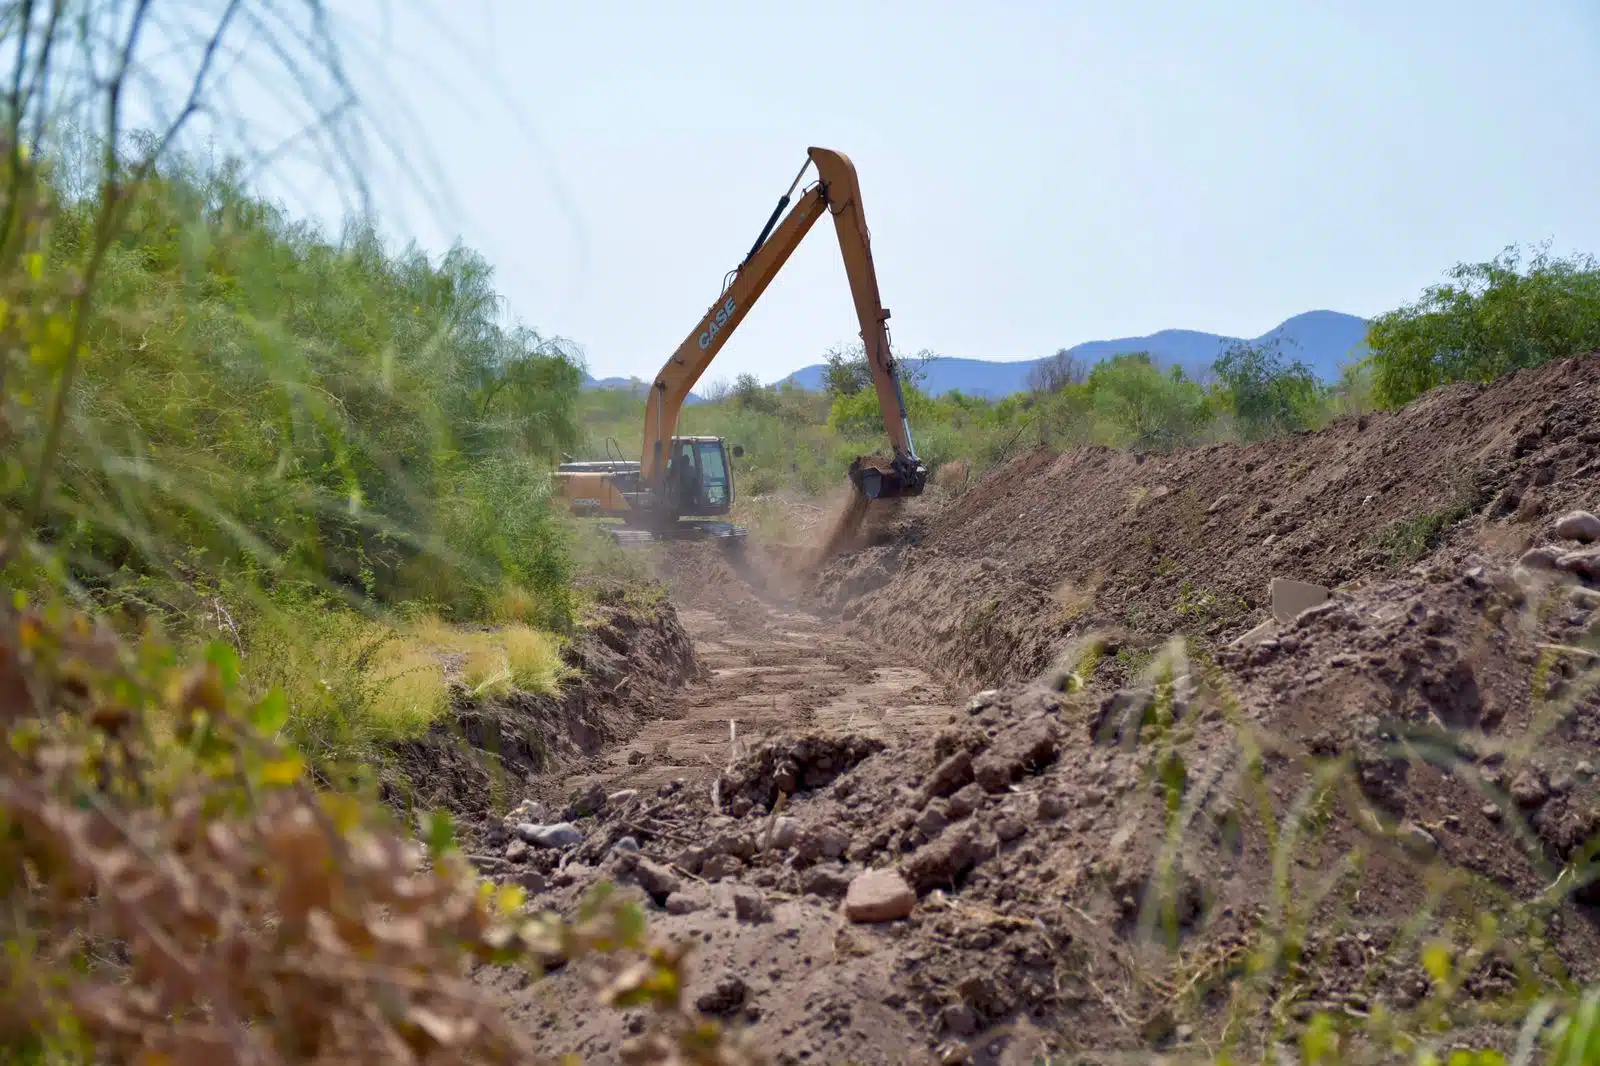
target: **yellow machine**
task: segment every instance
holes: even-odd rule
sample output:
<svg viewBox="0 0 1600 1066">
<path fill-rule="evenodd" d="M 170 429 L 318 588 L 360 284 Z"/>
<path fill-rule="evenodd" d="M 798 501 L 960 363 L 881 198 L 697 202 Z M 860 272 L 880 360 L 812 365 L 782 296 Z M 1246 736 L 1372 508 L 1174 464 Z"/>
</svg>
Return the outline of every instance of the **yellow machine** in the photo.
<svg viewBox="0 0 1600 1066">
<path fill-rule="evenodd" d="M 648 396 L 640 462 L 618 458 L 561 462 L 556 473 L 558 494 L 579 515 L 620 517 L 624 523 L 612 531 L 619 541 L 636 542 L 672 537 L 743 538 L 745 530 L 725 521 L 707 521 L 728 514 L 736 497 L 729 451 L 723 438 L 674 436 L 683 401 L 722 347 L 815 222 L 826 212 L 833 216 L 869 365 L 893 457 L 859 457 L 847 472 L 861 502 L 921 494 L 928 472 L 914 450 L 897 368 L 891 353 L 886 310 L 881 303 L 856 171 L 849 159 L 839 152 L 813 147 L 799 173 L 772 213 L 744 260 L 730 273 L 712 307 L 658 373 Z M 794 193 L 813 164 L 818 175 L 784 216 Z M 730 454 L 739 458 L 743 450 L 735 445 Z"/>
</svg>

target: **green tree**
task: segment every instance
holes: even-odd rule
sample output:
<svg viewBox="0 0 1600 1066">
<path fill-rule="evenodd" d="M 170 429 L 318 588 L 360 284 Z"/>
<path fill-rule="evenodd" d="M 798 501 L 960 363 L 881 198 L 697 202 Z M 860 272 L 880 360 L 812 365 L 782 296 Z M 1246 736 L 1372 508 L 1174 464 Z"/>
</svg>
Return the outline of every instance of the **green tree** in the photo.
<svg viewBox="0 0 1600 1066">
<path fill-rule="evenodd" d="M 1438 385 L 1460 381 L 1488 382 L 1505 373 L 1600 347 L 1600 268 L 1590 255 L 1556 259 L 1541 245 L 1524 264 L 1521 251 L 1514 245 L 1489 262 L 1459 264 L 1449 272 L 1449 282 L 1429 287 L 1418 300 L 1376 318 L 1367 331 L 1375 401 L 1385 407 L 1400 406 Z"/>
<path fill-rule="evenodd" d="M 753 373 L 742 373 L 735 379 L 731 395 L 734 405 L 742 410 L 757 412 L 765 414 L 776 414 L 782 405 L 775 389 L 762 385 L 759 379 Z"/>
<path fill-rule="evenodd" d="M 1314 427 L 1324 406 L 1325 392 L 1309 368 L 1298 360 L 1286 363 L 1275 344 L 1270 346 L 1237 341 L 1213 364 L 1223 405 L 1236 419 L 1239 433 L 1247 441 Z"/>
<path fill-rule="evenodd" d="M 1140 449 L 1167 450 L 1191 442 L 1210 415 L 1202 386 L 1187 377 L 1179 366 L 1163 372 L 1148 352 L 1123 353 L 1097 364 L 1085 383 L 1094 412 L 1112 427 L 1119 445 Z"/>
<path fill-rule="evenodd" d="M 824 354 L 824 389 L 831 397 L 852 396 L 871 387 L 872 380 L 863 345 L 857 343 L 846 347 L 834 347 Z"/>
</svg>

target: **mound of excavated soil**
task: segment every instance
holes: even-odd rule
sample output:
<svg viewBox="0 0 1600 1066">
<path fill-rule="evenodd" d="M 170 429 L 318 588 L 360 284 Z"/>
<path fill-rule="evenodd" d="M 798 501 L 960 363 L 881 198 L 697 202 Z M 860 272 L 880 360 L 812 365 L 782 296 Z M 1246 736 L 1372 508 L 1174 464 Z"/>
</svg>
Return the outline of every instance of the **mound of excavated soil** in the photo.
<svg viewBox="0 0 1600 1066">
<path fill-rule="evenodd" d="M 1139 456 L 1103 448 L 1024 455 L 983 479 L 955 501 L 924 513 L 905 538 L 839 559 L 820 577 L 819 600 L 955 677 L 980 685 L 1032 676 L 1044 667 L 1060 642 L 1085 629 L 1115 627 L 1151 637 L 1179 631 L 1223 643 L 1263 619 L 1268 578 L 1282 576 L 1333 586 L 1376 572 L 1397 572 L 1443 543 L 1472 543 L 1514 554 L 1534 538 L 1548 515 L 1595 499 L 1600 482 L 1600 355 L 1588 355 L 1517 373 L 1491 386 L 1458 385 L 1438 389 L 1401 411 L 1340 420 L 1325 430 L 1248 445 L 1222 444 L 1169 456 Z"/>
<path fill-rule="evenodd" d="M 1381 1007 L 1402 1017 L 1431 991 L 1421 946 L 1437 936 L 1455 945 L 1467 1004 L 1487 1008 L 1515 997 L 1525 980 L 1600 976 L 1600 942 L 1593 907 L 1550 888 L 1600 825 L 1594 761 L 1600 711 L 1585 654 L 1549 655 L 1592 622 L 1600 594 L 1571 582 L 1546 588 L 1485 558 L 1452 559 L 1403 577 L 1361 582 L 1259 644 L 1222 653 L 1213 664 L 1173 658 L 1173 685 L 1064 692 L 1044 683 L 978 694 L 939 731 L 886 743 L 838 733 L 772 739 L 724 773 L 715 792 L 670 783 L 647 793 L 619 793 L 580 826 L 585 840 L 567 853 L 511 846 L 541 902 L 565 910 L 602 877 L 627 882 L 661 933 L 695 943 L 693 997 L 708 1011 L 749 1027 L 778 1062 L 1026 1061 L 1042 1047 L 1071 1052 L 1217 1046 L 1224 1033 L 1247 1049 L 1270 1041 L 1272 1020 L 1303 1018 L 1315 1009 L 1365 1017 Z M 596 1012 L 578 975 L 560 973 L 523 991 L 504 985 L 519 1011 L 560 1045 L 609 1062 L 627 1036 L 626 1027 Z M 907 918 L 875 924 L 852 923 L 844 911 L 851 884 L 868 870 L 895 870 L 916 897 Z M 1483 1023 L 1476 1037 L 1505 1048 L 1515 1031 Z M 1482 925 L 1493 914 L 1507 938 Z"/>
</svg>

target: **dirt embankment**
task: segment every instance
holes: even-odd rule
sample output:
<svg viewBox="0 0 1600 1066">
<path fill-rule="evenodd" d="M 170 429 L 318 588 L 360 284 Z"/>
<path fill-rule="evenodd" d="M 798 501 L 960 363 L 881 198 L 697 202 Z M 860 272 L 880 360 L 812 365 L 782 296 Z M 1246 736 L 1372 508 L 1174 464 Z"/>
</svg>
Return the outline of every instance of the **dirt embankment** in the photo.
<svg viewBox="0 0 1600 1066">
<path fill-rule="evenodd" d="M 523 858 L 547 902 L 568 908 L 599 878 L 622 880 L 647 908 L 658 931 L 696 944 L 692 996 L 708 1011 L 749 1029 L 779 1062 L 1029 1062 L 1034 1054 L 1155 1050 L 1204 1056 L 1227 1042 L 1256 1051 L 1316 1010 L 1349 1019 L 1422 1010 L 1435 987 L 1422 961 L 1426 943 L 1450 943 L 1463 983 L 1455 1011 L 1491 1010 L 1537 982 L 1600 977 L 1600 938 L 1589 894 L 1555 892 L 1600 826 L 1593 762 L 1600 710 L 1581 656 L 1552 658 L 1543 652 L 1590 625 L 1600 594 L 1578 584 L 1526 588 L 1490 559 L 1447 559 L 1417 575 L 1362 583 L 1251 650 L 1225 652 L 1214 668 L 1174 659 L 1175 684 L 1062 691 L 1054 679 L 978 695 L 933 730 L 890 738 L 815 730 L 763 743 L 719 777 L 716 791 L 676 783 L 615 793 L 584 825 L 585 840 L 569 852 L 533 851 Z M 511 996 L 515 1010 L 558 1042 L 608 1062 L 628 1036 L 627 1022 L 589 1010 L 581 976 L 563 972 Z M 843 902 L 863 874 L 895 870 L 912 895 L 904 918 L 881 924 L 852 923 Z M 1470 1036 L 1506 1048 L 1515 1028 L 1482 1023 Z M 1485 913 L 1505 923 L 1485 937 Z"/>
<path fill-rule="evenodd" d="M 594 612 L 562 652 L 576 679 L 555 696 L 514 691 L 504 698 L 475 698 L 456 685 L 450 715 L 436 723 L 424 739 L 400 746 L 395 753 L 406 781 L 391 786 L 391 801 L 429 808 L 442 805 L 467 819 L 469 831 L 489 823 L 493 807 L 524 796 L 561 790 L 561 780 L 603 763 L 605 755 L 649 722 L 672 714 L 699 668 L 694 645 L 672 602 L 632 603 L 622 588 L 608 588 L 598 596 Z"/>
<path fill-rule="evenodd" d="M 1152 1050 L 1207 1060 L 1287 1042 L 1313 1012 L 1359 1029 L 1379 1017 L 1424 1038 L 1445 957 L 1453 1041 L 1510 1048 L 1518 1004 L 1535 987 L 1600 977 L 1600 913 L 1584 850 L 1600 831 L 1600 703 L 1590 635 L 1600 603 L 1600 550 L 1582 547 L 1600 529 L 1554 528 L 1561 510 L 1600 502 L 1600 357 L 1520 374 L 1495 387 L 1443 389 L 1404 411 L 1285 440 L 1142 460 L 1102 451 L 1023 457 L 943 508 L 905 508 L 893 529 L 825 571 L 809 605 L 702 552 L 677 553 L 665 562 L 702 668 L 670 713 L 584 768 L 549 818 L 569 818 L 573 834 L 559 847 L 531 846 L 504 825 L 500 876 L 529 886 L 537 904 L 568 911 L 595 882 L 617 880 L 646 907 L 657 932 L 695 945 L 691 1000 L 754 1037 L 776 1062 L 993 1063 Z M 596 1010 L 584 974 L 562 969 L 537 983 L 485 970 L 516 1016 L 592 1062 L 614 1062 L 641 1021 Z M 1266 581 L 1274 574 L 1339 585 L 1332 599 L 1248 647 L 1227 642 L 1262 619 Z M 944 701 L 934 677 L 955 680 L 963 699 Z M 1159 641 L 1172 628 L 1197 637 L 1184 648 Z M 1554 546 L 1515 565 L 1530 543 Z"/>
<path fill-rule="evenodd" d="M 910 642 L 927 662 L 974 686 L 1030 677 L 1045 667 L 1059 642 L 1089 628 L 1115 628 L 1152 639 L 1180 631 L 1213 643 L 1225 642 L 1263 619 L 1268 578 L 1281 575 L 1334 587 L 1367 573 L 1398 572 L 1442 546 L 1487 536 L 1484 546 L 1514 553 L 1531 541 L 1540 520 L 1571 506 L 1594 502 L 1600 480 L 1600 356 L 1586 356 L 1514 374 L 1491 386 L 1456 385 L 1436 390 L 1401 411 L 1340 420 L 1326 430 L 1244 446 L 1223 444 L 1169 456 L 1137 456 L 1102 448 L 1025 455 L 985 478 L 954 503 L 935 509 L 911 509 L 902 538 L 840 560 L 825 575 L 819 592 L 825 604 L 874 633 Z"/>
</svg>

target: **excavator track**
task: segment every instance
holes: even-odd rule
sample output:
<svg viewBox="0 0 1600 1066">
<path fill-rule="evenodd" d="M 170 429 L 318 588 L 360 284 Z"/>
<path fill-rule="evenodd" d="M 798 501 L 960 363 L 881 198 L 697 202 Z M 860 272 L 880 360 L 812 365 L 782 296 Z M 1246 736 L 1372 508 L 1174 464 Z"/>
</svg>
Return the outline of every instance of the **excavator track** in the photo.
<svg viewBox="0 0 1600 1066">
<path fill-rule="evenodd" d="M 717 540 L 742 543 L 748 534 L 747 528 L 730 523 L 710 521 L 681 521 L 663 531 L 629 526 L 611 526 L 606 530 L 616 543 L 625 546 L 636 546 L 653 543 L 676 542 L 687 540 Z"/>
</svg>

